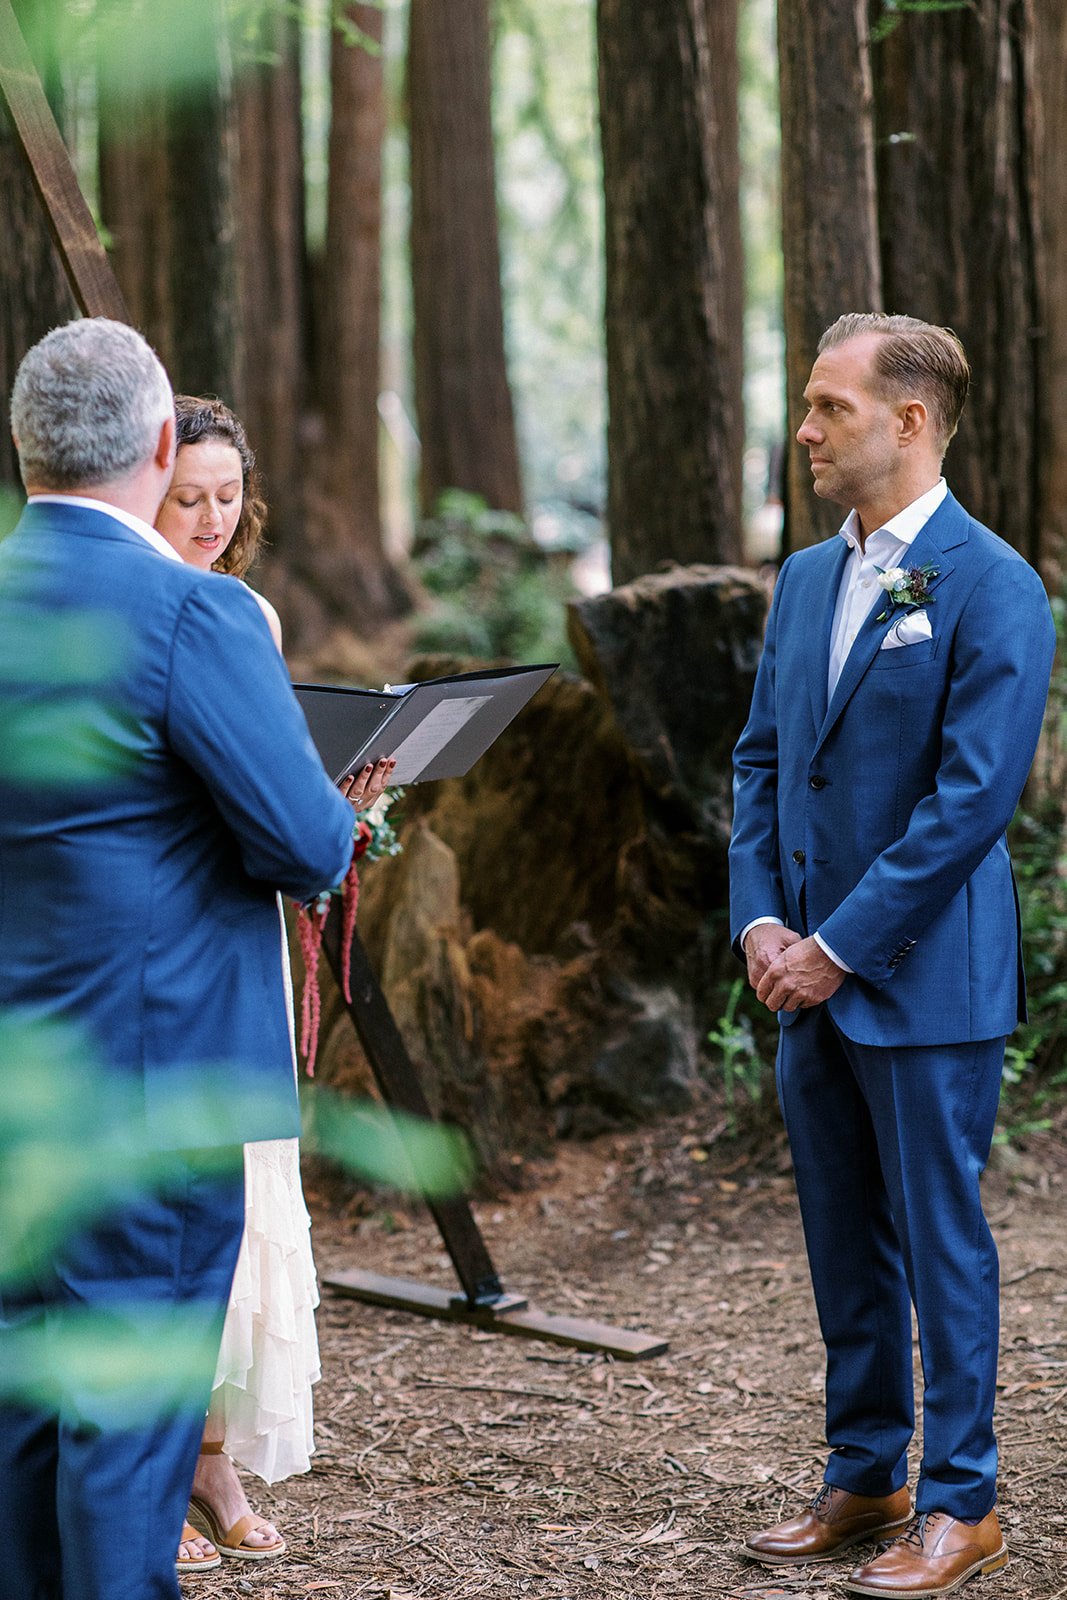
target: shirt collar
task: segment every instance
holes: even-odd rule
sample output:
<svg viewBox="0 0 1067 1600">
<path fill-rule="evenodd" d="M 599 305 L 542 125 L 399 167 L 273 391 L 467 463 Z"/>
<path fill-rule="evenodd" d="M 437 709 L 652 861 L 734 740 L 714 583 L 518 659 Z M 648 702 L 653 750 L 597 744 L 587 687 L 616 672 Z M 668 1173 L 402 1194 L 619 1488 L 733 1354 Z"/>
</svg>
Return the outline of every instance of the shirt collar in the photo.
<svg viewBox="0 0 1067 1600">
<path fill-rule="evenodd" d="M 909 546 L 947 496 L 948 488 L 943 476 L 934 487 L 909 504 L 881 527 L 868 536 L 866 543 L 868 549 L 874 539 L 883 545 L 895 542 Z M 852 510 L 839 531 L 839 537 L 843 538 L 852 550 L 859 551 L 859 519 L 856 511 Z"/>
<path fill-rule="evenodd" d="M 181 561 L 181 557 L 159 532 L 137 516 L 113 505 L 87 496 L 45 493 L 29 496 L 27 504 L 55 504 L 79 507 L 104 513 L 137 534 L 161 554 L 173 560 Z"/>
</svg>

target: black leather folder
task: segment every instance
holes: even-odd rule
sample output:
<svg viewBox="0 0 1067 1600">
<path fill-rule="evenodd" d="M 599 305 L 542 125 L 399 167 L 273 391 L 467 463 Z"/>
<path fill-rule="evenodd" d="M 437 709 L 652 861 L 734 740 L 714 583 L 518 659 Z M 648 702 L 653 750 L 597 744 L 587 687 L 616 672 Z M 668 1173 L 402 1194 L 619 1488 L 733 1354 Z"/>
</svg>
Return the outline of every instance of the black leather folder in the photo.
<svg viewBox="0 0 1067 1600">
<path fill-rule="evenodd" d="M 480 671 L 424 681 L 385 691 L 316 684 L 294 684 L 295 693 L 304 711 L 313 740 L 334 782 L 382 757 L 395 757 L 398 765 L 389 783 L 397 786 L 464 775 L 557 669 L 558 663 Z"/>
</svg>

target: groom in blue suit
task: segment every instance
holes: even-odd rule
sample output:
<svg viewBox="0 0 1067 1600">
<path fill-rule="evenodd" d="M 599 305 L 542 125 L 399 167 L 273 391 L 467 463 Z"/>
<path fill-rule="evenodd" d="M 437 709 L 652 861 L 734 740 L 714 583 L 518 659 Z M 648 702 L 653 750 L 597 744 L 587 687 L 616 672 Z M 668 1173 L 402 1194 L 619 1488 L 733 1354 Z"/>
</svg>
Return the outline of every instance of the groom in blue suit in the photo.
<svg viewBox="0 0 1067 1600">
<path fill-rule="evenodd" d="M 68 1237 L 50 1262 L 27 1258 L 24 1272 L 0 1285 L 0 1598 L 10 1600 L 178 1600 L 175 1561 L 244 1214 L 239 1142 L 299 1132 L 275 892 L 306 900 L 344 877 L 352 853 L 353 809 L 325 775 L 261 611 L 242 583 L 182 564 L 151 526 L 173 469 L 175 424 L 171 388 L 157 359 L 134 330 L 100 319 L 57 328 L 23 360 L 12 397 L 12 419 L 29 504 L 0 552 L 0 1007 L 31 1025 L 72 1030 L 101 1073 L 97 1099 L 82 1108 L 87 1133 L 114 1103 L 136 1111 L 137 1126 L 113 1131 L 166 1156 L 166 1182 L 149 1192 L 130 1185 L 110 1211 Z M 160 1370 L 151 1415 L 120 1416 L 86 1373 L 54 1373 L 61 1397 L 48 1409 L 7 1393 L 11 1354 L 27 1331 L 47 1341 L 64 1316 L 87 1308 L 148 1352 L 157 1329 L 191 1328 L 203 1338 L 203 1371 L 192 1393 Z M 0 1077 L 13 1095 L 28 1064 L 0 1058 Z"/>
<path fill-rule="evenodd" d="M 1005 1039 L 1025 1013 L 1018 906 L 1005 835 L 1033 759 L 1047 695 L 1055 637 L 1042 582 L 1017 552 L 969 516 L 944 485 L 940 466 L 968 393 L 969 365 L 954 335 L 907 317 L 858 314 L 843 317 L 824 334 L 805 397 L 809 408 L 797 440 L 808 448 L 816 493 L 850 510 L 839 537 L 789 557 L 777 582 L 749 720 L 735 751 L 735 815 L 731 854 L 731 931 L 759 999 L 780 1016 L 778 1078 L 826 1358 L 826 1429 L 830 1452 L 820 1493 L 800 1516 L 750 1536 L 744 1553 L 770 1566 L 831 1560 L 862 1541 L 898 1534 L 886 1550 L 852 1572 L 844 1587 L 860 1595 L 939 1595 L 1008 1561 L 995 1509 L 997 1454 L 993 1426 L 998 1336 L 998 1259 L 978 1194 L 996 1117 Z M 916 1308 L 924 1381 L 923 1454 L 912 1512 L 906 1459 L 914 1424 L 910 1307 Z"/>
</svg>

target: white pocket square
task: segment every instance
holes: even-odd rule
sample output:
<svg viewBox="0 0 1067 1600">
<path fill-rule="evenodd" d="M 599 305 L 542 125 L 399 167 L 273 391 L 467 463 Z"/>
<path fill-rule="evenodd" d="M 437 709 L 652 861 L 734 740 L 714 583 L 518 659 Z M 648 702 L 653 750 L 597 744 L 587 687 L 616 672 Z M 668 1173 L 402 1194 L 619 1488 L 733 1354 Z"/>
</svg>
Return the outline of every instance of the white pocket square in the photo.
<svg viewBox="0 0 1067 1600">
<path fill-rule="evenodd" d="M 930 620 L 925 610 L 919 610 L 906 613 L 892 626 L 882 641 L 880 650 L 892 649 L 914 644 L 932 638 L 932 630 Z"/>
</svg>

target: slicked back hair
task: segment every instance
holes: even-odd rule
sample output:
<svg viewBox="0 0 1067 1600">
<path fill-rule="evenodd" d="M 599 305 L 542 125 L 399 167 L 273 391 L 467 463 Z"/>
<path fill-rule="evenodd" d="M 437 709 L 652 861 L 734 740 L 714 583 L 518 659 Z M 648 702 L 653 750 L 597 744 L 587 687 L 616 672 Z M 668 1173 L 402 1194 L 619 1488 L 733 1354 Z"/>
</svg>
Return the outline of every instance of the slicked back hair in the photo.
<svg viewBox="0 0 1067 1600">
<path fill-rule="evenodd" d="M 152 457 L 164 422 L 174 411 L 170 382 L 159 360 L 141 335 L 127 325 L 104 318 L 85 318 L 54 329 L 30 350 L 19 367 L 11 398 L 11 427 L 17 443 L 23 481 L 38 488 L 68 491 L 120 482 Z"/>
<path fill-rule="evenodd" d="M 952 330 L 903 315 L 868 312 L 844 314 L 823 333 L 818 346 L 818 354 L 870 333 L 880 336 L 874 355 L 874 370 L 885 396 L 897 401 L 913 394 L 926 404 L 933 426 L 934 436 L 943 455 L 955 433 L 970 389 L 970 368 L 961 342 Z"/>
</svg>

